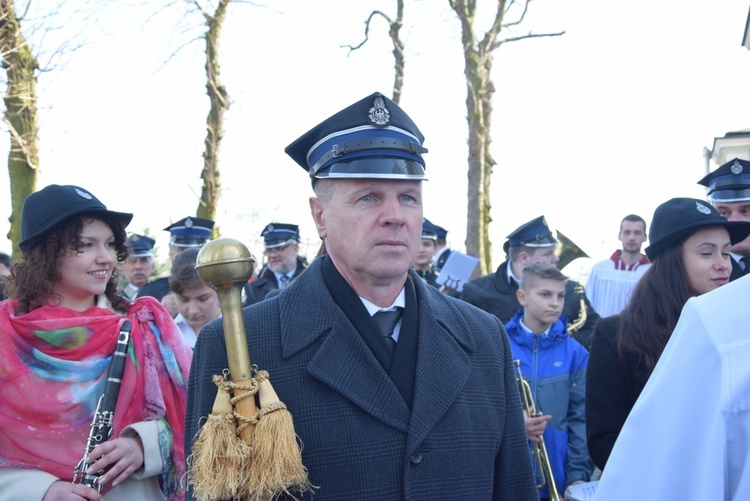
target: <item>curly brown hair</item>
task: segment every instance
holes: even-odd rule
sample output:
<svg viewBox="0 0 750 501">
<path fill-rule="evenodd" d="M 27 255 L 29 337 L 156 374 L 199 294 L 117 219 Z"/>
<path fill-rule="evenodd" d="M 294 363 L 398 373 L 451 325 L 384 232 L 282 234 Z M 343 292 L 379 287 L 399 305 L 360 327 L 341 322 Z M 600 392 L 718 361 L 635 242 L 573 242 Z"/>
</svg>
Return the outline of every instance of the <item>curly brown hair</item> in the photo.
<svg viewBox="0 0 750 501">
<path fill-rule="evenodd" d="M 127 257 L 129 250 L 125 243 L 126 239 L 125 225 L 119 220 L 104 213 L 81 213 L 66 219 L 44 234 L 37 237 L 26 246 L 21 260 L 13 265 L 6 293 L 8 297 L 15 298 L 19 301 L 17 314 L 27 313 L 44 305 L 53 300 L 58 304 L 62 304 L 62 298 L 54 292 L 54 286 L 61 277 L 57 267 L 57 260 L 70 251 L 78 251 L 81 245 L 80 237 L 85 223 L 95 220 L 100 220 L 109 226 L 114 236 L 114 245 L 118 263 L 123 262 Z M 115 310 L 126 312 L 128 304 L 117 290 L 118 272 L 116 266 L 104 292 Z"/>
</svg>

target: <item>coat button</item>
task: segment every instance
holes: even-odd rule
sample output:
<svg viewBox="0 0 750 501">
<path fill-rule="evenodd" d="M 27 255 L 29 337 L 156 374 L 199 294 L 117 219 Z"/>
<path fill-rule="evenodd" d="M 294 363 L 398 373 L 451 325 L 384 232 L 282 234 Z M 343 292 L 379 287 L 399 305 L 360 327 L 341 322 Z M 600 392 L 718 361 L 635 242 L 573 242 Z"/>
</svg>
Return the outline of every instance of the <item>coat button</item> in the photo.
<svg viewBox="0 0 750 501">
<path fill-rule="evenodd" d="M 421 453 L 417 451 L 412 455 L 410 460 L 412 464 L 416 465 L 421 463 L 423 457 Z"/>
</svg>

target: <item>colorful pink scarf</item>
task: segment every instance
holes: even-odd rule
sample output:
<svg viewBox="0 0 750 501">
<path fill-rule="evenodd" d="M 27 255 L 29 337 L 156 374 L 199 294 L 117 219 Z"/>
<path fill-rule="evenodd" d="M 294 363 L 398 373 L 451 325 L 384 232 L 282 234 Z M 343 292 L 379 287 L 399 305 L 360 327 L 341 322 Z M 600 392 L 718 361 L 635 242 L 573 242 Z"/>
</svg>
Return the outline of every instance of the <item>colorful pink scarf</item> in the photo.
<svg viewBox="0 0 750 501">
<path fill-rule="evenodd" d="M 82 313 L 59 306 L 45 306 L 23 315 L 15 316 L 16 300 L 0 302 L 0 468 L 26 468 L 43 470 L 70 482 L 75 467 L 83 455 L 97 402 L 104 389 L 107 374 L 121 324 L 126 318 L 102 307 L 94 307 Z M 153 298 L 138 298 L 128 311 L 127 317 L 132 322 L 131 345 L 115 413 L 113 437 L 117 437 L 124 427 L 140 421 L 160 420 L 160 444 L 165 438 L 172 442 L 171 447 L 162 445 L 163 472 L 160 483 L 168 499 L 181 499 L 185 495 L 177 486 L 185 470 L 183 445 L 187 382 L 192 354 L 191 348 L 184 343 L 172 319 L 164 308 Z"/>
</svg>

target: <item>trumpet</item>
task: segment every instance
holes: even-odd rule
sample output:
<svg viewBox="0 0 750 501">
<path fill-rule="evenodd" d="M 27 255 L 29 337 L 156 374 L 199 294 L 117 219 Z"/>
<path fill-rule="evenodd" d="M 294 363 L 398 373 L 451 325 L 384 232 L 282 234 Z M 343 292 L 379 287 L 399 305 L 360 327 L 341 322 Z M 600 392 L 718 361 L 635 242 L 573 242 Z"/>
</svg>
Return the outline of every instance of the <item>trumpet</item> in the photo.
<svg viewBox="0 0 750 501">
<path fill-rule="evenodd" d="M 537 463 L 539 473 L 537 474 L 538 481 L 536 487 L 540 489 L 547 486 L 550 501 L 562 501 L 556 486 L 543 437 L 541 435 L 538 443 L 534 443 L 531 451 L 532 461 Z M 528 417 L 538 417 L 543 414 L 537 411 L 535 406 L 531 389 L 527 381 L 522 377 L 520 360 L 514 360 L 515 371 L 524 409 Z"/>
</svg>

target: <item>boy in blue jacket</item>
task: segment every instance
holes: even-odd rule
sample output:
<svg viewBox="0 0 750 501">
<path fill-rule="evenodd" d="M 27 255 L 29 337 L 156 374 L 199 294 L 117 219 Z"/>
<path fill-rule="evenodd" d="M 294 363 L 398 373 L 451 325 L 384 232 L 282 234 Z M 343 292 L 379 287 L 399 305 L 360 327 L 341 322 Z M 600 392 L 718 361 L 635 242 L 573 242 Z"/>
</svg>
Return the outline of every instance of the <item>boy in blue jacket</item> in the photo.
<svg viewBox="0 0 750 501">
<path fill-rule="evenodd" d="M 517 294 L 518 301 L 523 307 L 505 326 L 509 337 L 514 359 L 520 360 L 521 373 L 530 386 L 536 410 L 542 412 L 541 417 L 526 417 L 527 436 L 530 441 L 538 443 L 543 436 L 556 487 L 561 498 L 568 486 L 589 481 L 593 468 L 587 450 L 584 411 L 585 382 L 588 353 L 580 343 L 568 335 L 566 317 L 561 315 L 565 297 L 565 285 L 567 278 L 552 264 L 535 261 L 524 269 Z M 539 489 L 540 500 L 550 499 L 548 486 Z"/>
</svg>

